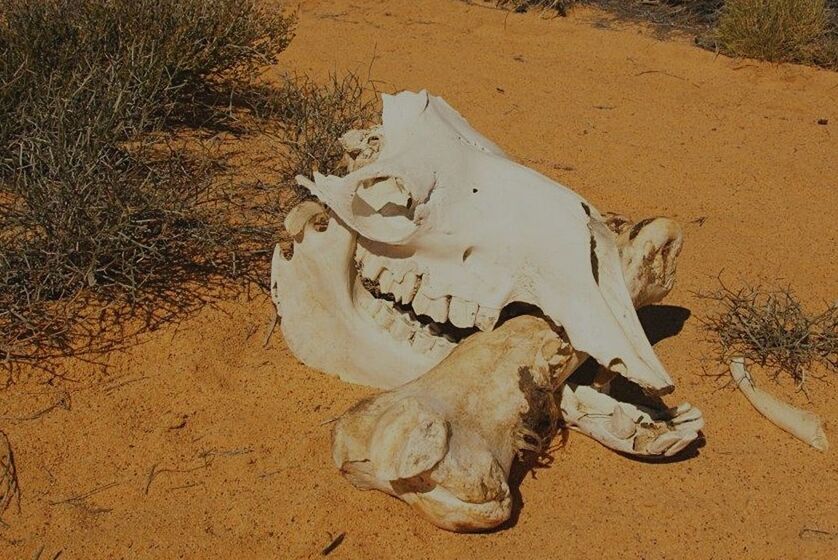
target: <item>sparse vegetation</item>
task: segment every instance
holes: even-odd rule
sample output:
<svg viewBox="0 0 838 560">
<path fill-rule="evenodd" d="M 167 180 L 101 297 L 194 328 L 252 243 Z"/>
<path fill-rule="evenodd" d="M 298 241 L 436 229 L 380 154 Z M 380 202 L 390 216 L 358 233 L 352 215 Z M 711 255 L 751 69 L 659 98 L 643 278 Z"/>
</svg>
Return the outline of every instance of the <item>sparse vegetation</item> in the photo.
<svg viewBox="0 0 838 560">
<path fill-rule="evenodd" d="M 341 76 L 333 74 L 326 84 L 317 84 L 305 76 L 293 76 L 276 88 L 272 98 L 273 113 L 283 125 L 283 134 L 281 140 L 288 150 L 280 172 L 289 184 L 297 174 L 311 176 L 313 169 L 325 174 L 336 172 L 340 168 L 343 152 L 339 139 L 348 130 L 362 127 L 370 123 L 376 115 L 375 98 L 365 91 L 365 82 L 356 74 L 348 73 Z"/>
<path fill-rule="evenodd" d="M 248 273 L 248 263 L 261 261 L 281 222 L 278 215 L 267 229 L 242 219 L 228 186 L 215 179 L 229 162 L 200 140 L 213 131 L 248 132 L 254 119 L 276 117 L 279 130 L 293 131 L 288 144 L 292 168 L 315 162 L 325 170 L 334 165 L 334 150 L 323 143 L 326 128 L 330 137 L 365 113 L 361 82 L 355 77 L 337 78 L 321 87 L 303 78 L 289 78 L 276 87 L 259 81 L 259 71 L 289 45 L 294 20 L 256 0 L 0 0 L 0 364 L 60 354 L 95 340 L 100 349 L 114 342 L 101 331 L 142 309 L 151 324 L 194 298 L 189 282 L 211 283 L 213 277 L 228 278 Z M 91 332 L 90 318 L 101 327 Z"/>
<path fill-rule="evenodd" d="M 726 0 L 720 14 L 715 34 L 719 48 L 729 54 L 779 62 L 796 62 L 838 67 L 838 33 L 835 17 L 826 0 Z"/>
<path fill-rule="evenodd" d="M 582 4 L 597 6 L 613 14 L 620 19 L 650 23 L 660 32 L 672 29 L 680 29 L 697 33 L 697 45 L 731 55 L 778 62 L 795 62 L 838 69 L 838 3 L 834 0 L 663 0 L 650 2 L 635 0 L 496 0 L 495 5 L 517 12 L 523 12 L 531 8 L 554 10 L 564 16 L 573 5 Z"/>
<path fill-rule="evenodd" d="M 790 374 L 801 388 L 808 378 L 822 373 L 838 371 L 838 306 L 834 302 L 819 314 L 812 314 L 806 311 L 790 289 L 764 289 L 760 287 L 744 286 L 735 290 L 722 284 L 717 291 L 696 294 L 701 298 L 715 304 L 716 310 L 701 319 L 705 328 L 719 348 L 719 361 L 726 365 L 733 356 L 741 356 L 747 360 L 767 368 L 772 372 L 775 379 L 782 373 Z"/>
<path fill-rule="evenodd" d="M 566 15 L 568 10 L 578 0 L 494 0 L 497 6 L 512 10 L 518 12 L 524 12 L 531 8 L 550 10 L 554 10 L 561 15 Z"/>
</svg>

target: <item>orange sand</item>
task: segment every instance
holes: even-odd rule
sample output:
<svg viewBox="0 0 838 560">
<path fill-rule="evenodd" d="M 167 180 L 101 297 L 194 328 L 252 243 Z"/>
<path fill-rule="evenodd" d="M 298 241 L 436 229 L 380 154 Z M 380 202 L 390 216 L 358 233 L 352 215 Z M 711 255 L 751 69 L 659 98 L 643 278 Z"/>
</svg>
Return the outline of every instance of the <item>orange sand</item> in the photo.
<svg viewBox="0 0 838 560">
<path fill-rule="evenodd" d="M 637 218 L 664 214 L 680 220 L 687 231 L 678 282 L 667 303 L 693 312 L 681 332 L 655 345 L 679 386 L 670 401 L 689 400 L 706 412 L 706 444 L 682 462 L 648 463 L 624 458 L 575 433 L 553 455 L 553 464 L 527 475 L 519 487 L 523 506 L 512 526 L 492 534 L 456 535 L 434 528 L 401 503 L 380 493 L 355 491 L 330 462 L 328 421 L 371 390 L 346 384 L 297 363 L 276 333 L 267 349 L 260 345 L 271 307 L 265 296 L 228 302 L 141 338 L 133 349 L 106 357 L 108 369 L 80 361 L 67 362 L 61 372 L 77 382 L 19 383 L 0 393 L 0 425 L 14 445 L 23 493 L 20 513 L 6 512 L 9 528 L 0 528 L 0 558 L 75 558 L 317 558 L 333 536 L 346 533 L 332 558 L 838 558 L 838 463 L 835 452 L 819 454 L 769 425 L 736 393 L 701 375 L 715 369 L 696 317 L 707 310 L 690 292 L 712 288 L 720 269 L 731 279 L 792 283 L 805 303 L 817 306 L 836 297 L 838 225 L 838 72 L 719 58 L 680 39 L 660 41 L 638 27 L 602 23 L 603 13 L 579 9 L 568 19 L 515 15 L 450 0 L 333 0 L 303 2 L 297 36 L 279 66 L 323 77 L 330 71 L 368 70 L 382 91 L 426 88 L 446 99 L 480 130 L 515 157 L 580 192 L 601 210 L 616 210 Z M 838 400 L 834 384 L 811 382 L 812 404 L 788 384 L 770 390 L 821 415 L 834 445 L 838 443 Z M 17 420 L 54 404 L 64 390 L 70 395 L 71 409 L 56 408 L 37 420 Z"/>
</svg>

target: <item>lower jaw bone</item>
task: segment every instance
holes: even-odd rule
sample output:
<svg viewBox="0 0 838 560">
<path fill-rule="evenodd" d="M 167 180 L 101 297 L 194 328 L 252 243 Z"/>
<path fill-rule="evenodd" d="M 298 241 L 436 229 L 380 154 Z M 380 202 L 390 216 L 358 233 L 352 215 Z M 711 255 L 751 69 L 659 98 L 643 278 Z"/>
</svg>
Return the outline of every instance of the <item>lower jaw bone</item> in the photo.
<svg viewBox="0 0 838 560">
<path fill-rule="evenodd" d="M 529 315 L 512 319 L 492 332 L 476 333 L 457 347 L 446 359 L 418 380 L 360 402 L 337 420 L 333 433 L 332 457 L 346 478 L 358 488 L 380 490 L 404 500 L 432 523 L 444 529 L 463 532 L 482 530 L 498 526 L 510 517 L 513 503 L 507 481 L 514 458 L 524 450 L 536 450 L 551 437 L 559 415 L 558 389 L 577 364 L 568 342 L 555 332 L 546 321 Z"/>
</svg>

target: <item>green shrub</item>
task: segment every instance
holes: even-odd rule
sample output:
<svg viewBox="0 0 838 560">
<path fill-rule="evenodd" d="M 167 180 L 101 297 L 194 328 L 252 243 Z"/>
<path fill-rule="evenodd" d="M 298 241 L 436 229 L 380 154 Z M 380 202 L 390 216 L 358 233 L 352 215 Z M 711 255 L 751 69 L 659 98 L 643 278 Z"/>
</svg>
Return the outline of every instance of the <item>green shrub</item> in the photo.
<svg viewBox="0 0 838 560">
<path fill-rule="evenodd" d="M 250 89 L 260 67 L 275 60 L 291 39 L 292 21 L 278 12 L 266 10 L 258 0 L 0 0 L 0 356 L 0 360 L 67 348 L 73 341 L 73 319 L 81 308 L 81 295 L 92 294 L 129 304 L 143 299 L 153 287 L 164 291 L 192 272 L 218 272 L 222 254 L 236 249 L 230 245 L 235 237 L 214 202 L 212 172 L 215 165 L 199 154 L 185 149 L 165 132 L 176 126 L 222 126 L 229 121 L 231 99 Z"/>
<path fill-rule="evenodd" d="M 825 0 L 727 0 L 721 11 L 716 32 L 716 40 L 719 47 L 728 54 L 779 62 L 793 62 L 810 63 L 832 66 L 838 65 L 837 49 L 838 39 L 834 34 L 834 15 Z"/>
</svg>

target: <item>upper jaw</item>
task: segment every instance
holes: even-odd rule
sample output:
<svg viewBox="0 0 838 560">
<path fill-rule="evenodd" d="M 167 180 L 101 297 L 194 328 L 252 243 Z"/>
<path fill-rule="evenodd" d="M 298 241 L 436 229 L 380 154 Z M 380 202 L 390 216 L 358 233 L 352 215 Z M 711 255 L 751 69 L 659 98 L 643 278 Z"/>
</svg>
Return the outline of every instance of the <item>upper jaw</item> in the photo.
<svg viewBox="0 0 838 560">
<path fill-rule="evenodd" d="M 289 262 L 279 253 L 275 254 L 272 266 L 272 286 L 280 314 L 283 318 L 281 327 L 288 345 L 299 358 L 311 367 L 338 375 L 344 380 L 382 388 L 392 388 L 419 377 L 447 356 L 459 341 L 451 336 L 464 337 L 477 330 L 493 330 L 502 310 L 448 295 L 431 299 L 423 296 L 421 270 L 409 259 L 396 260 L 373 254 L 360 243 L 356 235 L 332 217 L 326 230 L 320 233 L 309 226 Z M 634 371 L 612 363 L 612 371 L 639 385 L 646 392 L 653 395 L 666 394 L 674 388 L 668 379 L 636 375 Z M 375 281 L 375 296 L 365 287 Z M 329 332 L 329 343 L 324 343 L 323 332 Z"/>
</svg>

